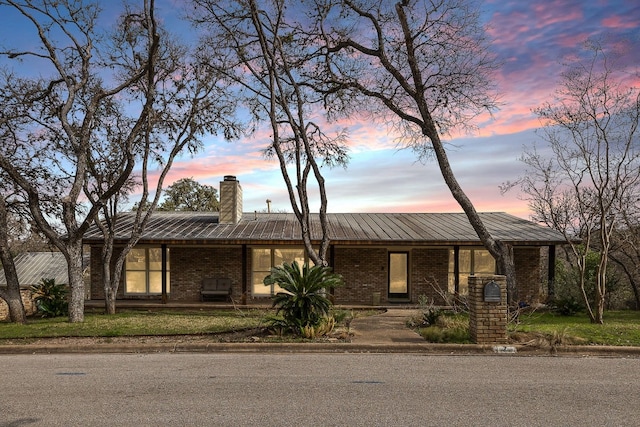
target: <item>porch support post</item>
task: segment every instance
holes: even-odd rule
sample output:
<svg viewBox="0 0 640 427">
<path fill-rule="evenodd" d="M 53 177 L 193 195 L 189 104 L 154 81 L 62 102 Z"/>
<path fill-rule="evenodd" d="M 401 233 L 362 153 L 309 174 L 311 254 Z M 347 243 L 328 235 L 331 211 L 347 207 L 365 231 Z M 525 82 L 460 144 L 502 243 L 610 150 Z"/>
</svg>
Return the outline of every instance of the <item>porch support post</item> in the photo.
<svg viewBox="0 0 640 427">
<path fill-rule="evenodd" d="M 248 252 L 247 245 L 243 243 L 242 248 L 242 270 L 241 299 L 242 305 L 246 305 L 248 297 L 248 270 L 247 272 L 248 266 Z"/>
<path fill-rule="evenodd" d="M 555 274 L 556 252 L 556 246 L 551 244 L 548 248 L 548 289 L 547 291 L 549 299 L 553 298 L 555 294 Z"/>
<path fill-rule="evenodd" d="M 162 243 L 161 248 L 161 263 L 162 267 L 161 276 L 161 291 L 162 297 L 161 295 L 162 304 L 167 304 L 168 300 L 167 289 L 167 245 Z"/>
<path fill-rule="evenodd" d="M 453 267 L 454 277 L 454 294 L 459 297 L 460 291 L 460 264 L 459 260 L 460 246 L 454 246 L 454 263 Z"/>
</svg>

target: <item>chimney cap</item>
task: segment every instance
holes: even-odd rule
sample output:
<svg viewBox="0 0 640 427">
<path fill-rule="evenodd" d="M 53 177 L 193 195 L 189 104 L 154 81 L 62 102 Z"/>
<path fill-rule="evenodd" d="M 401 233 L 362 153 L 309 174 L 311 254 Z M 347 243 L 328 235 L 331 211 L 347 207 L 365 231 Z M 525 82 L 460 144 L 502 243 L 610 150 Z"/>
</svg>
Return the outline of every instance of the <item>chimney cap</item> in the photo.
<svg viewBox="0 0 640 427">
<path fill-rule="evenodd" d="M 236 176 L 232 175 L 225 175 L 224 177 L 224 181 L 236 181 Z"/>
</svg>

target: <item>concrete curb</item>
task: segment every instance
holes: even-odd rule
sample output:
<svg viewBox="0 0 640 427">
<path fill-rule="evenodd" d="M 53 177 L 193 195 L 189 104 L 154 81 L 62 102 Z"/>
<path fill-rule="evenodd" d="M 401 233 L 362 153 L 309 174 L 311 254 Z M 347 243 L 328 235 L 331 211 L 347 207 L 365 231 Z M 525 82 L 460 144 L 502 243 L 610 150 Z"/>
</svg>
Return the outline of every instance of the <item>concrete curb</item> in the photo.
<svg viewBox="0 0 640 427">
<path fill-rule="evenodd" d="M 51 354 L 80 353 L 90 354 L 111 353 L 217 353 L 230 352 L 245 353 L 249 352 L 280 353 L 416 353 L 430 355 L 490 355 L 513 356 L 559 356 L 582 357 L 588 356 L 609 357 L 640 357 L 640 347 L 606 346 L 563 346 L 555 348 L 537 348 L 521 345 L 493 345 L 413 343 L 408 344 L 350 343 L 162 343 L 140 344 L 109 344 L 101 343 L 89 345 L 40 344 L 36 345 L 0 345 L 0 355 L 17 354 Z"/>
</svg>

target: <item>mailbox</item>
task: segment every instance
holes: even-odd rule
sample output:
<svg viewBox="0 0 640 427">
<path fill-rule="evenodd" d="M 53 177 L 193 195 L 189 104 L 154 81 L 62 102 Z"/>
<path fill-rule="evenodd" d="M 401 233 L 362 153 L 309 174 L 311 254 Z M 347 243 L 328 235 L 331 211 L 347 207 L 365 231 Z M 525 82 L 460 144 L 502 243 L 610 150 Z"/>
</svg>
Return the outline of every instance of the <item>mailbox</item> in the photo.
<svg viewBox="0 0 640 427">
<path fill-rule="evenodd" d="M 484 285 L 484 302 L 501 302 L 501 291 L 500 287 L 496 282 L 492 280 Z"/>
</svg>

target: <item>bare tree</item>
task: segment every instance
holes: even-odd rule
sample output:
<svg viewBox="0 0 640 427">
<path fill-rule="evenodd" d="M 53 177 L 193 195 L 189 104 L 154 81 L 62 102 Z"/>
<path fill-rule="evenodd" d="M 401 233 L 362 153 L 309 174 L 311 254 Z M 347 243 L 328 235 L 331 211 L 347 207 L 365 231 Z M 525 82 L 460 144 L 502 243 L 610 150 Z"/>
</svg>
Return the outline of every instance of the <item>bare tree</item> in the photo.
<svg viewBox="0 0 640 427">
<path fill-rule="evenodd" d="M 141 82 L 145 87 L 144 92 L 151 100 L 145 128 L 136 144 L 134 153 L 138 164 L 138 175 L 130 177 L 126 184 L 103 205 L 101 215 L 95 220 L 104 237 L 102 252 L 102 276 L 105 293 L 105 309 L 108 314 L 114 314 L 116 310 L 116 297 L 127 255 L 139 240 L 160 199 L 165 179 L 171 168 L 176 157 L 186 151 L 194 154 L 201 146 L 202 136 L 222 133 L 227 140 L 237 137 L 242 131 L 242 124 L 234 119 L 235 101 L 227 96 L 225 88 L 220 85 L 216 74 L 211 73 L 209 69 L 193 62 L 187 47 L 180 44 L 163 29 L 159 28 L 155 30 L 165 42 L 160 46 L 149 77 Z M 118 165 L 117 160 L 122 147 L 128 145 L 129 125 L 126 120 L 111 123 L 104 148 L 93 152 L 90 158 L 90 179 L 86 180 L 85 191 L 88 198 L 97 204 L 116 179 L 124 173 L 126 162 Z M 142 193 L 136 207 L 130 233 L 118 254 L 112 271 L 115 232 L 120 214 L 120 202 L 141 186 Z M 155 24 L 149 15 L 145 20 L 141 20 L 125 34 L 116 36 L 115 44 L 129 43 L 135 46 L 144 46 L 148 28 Z M 123 19 L 133 16 L 145 16 L 140 12 L 127 11 Z M 155 171 L 157 178 L 151 178 Z M 135 64 L 130 71 L 135 71 Z"/>
<path fill-rule="evenodd" d="M 14 262 L 14 255 L 29 250 L 41 250 L 48 247 L 46 240 L 35 229 L 24 192 L 0 169 L 0 258 L 7 285 L 6 289 L 0 287 L 0 298 L 4 299 L 8 306 L 11 322 L 26 323 L 26 315 L 21 295 L 19 279 Z M 0 141 L 8 153 L 16 149 L 20 142 L 17 136 L 23 123 L 19 118 L 20 108 L 16 108 L 15 101 L 0 95 L 1 110 L 0 115 Z M 36 168 L 30 170 L 28 174 L 31 180 L 46 183 L 48 175 L 46 169 Z M 15 159 L 14 167 L 21 168 L 24 164 L 24 159 Z M 45 210 L 47 205 L 42 204 Z"/>
<path fill-rule="evenodd" d="M 159 40 L 153 22 L 154 0 L 145 0 L 143 17 L 132 15 L 120 22 L 122 34 L 142 20 L 153 24 L 145 27 L 149 42 L 142 50 L 130 49 L 132 45 L 112 46 L 100 39 L 96 25 L 100 11 L 97 3 L 66 0 L 25 1 L 1 0 L 0 8 L 9 7 L 18 13 L 35 31 L 39 45 L 32 50 L 20 51 L 9 48 L 0 52 L 6 58 L 19 61 L 25 60 L 39 68 L 41 77 L 23 76 L 19 78 L 6 72 L 2 84 L 3 97 L 22 104 L 24 112 L 21 117 L 26 123 L 18 145 L 11 147 L 0 147 L 0 167 L 26 195 L 33 220 L 50 241 L 62 252 L 67 260 L 71 293 L 69 316 L 71 323 L 84 321 L 84 284 L 82 276 L 82 237 L 108 199 L 126 183 L 135 163 L 134 148 L 146 128 L 152 97 L 145 93 L 143 81 L 154 78 L 152 72 Z M 89 171 L 90 155 L 96 141 L 96 132 L 103 131 L 107 116 L 114 111 L 133 111 L 123 153 L 125 166 L 122 172 L 100 196 L 84 206 L 81 197 Z M 50 186 L 30 179 L 28 172 L 44 164 L 60 185 Z M 45 212 L 42 205 L 45 200 L 57 202 L 52 212 Z M 18 167 L 21 158 L 25 168 Z"/>
<path fill-rule="evenodd" d="M 629 208 L 622 211 L 618 219 L 618 223 L 612 237 L 613 242 L 612 244 L 610 258 L 617 266 L 627 280 L 634 296 L 636 309 L 640 311 L 640 194 L 635 194 L 628 204 Z"/>
<path fill-rule="evenodd" d="M 580 287 L 592 323 L 602 323 L 606 297 L 607 269 L 613 242 L 612 235 L 628 212 L 637 211 L 637 196 L 640 183 L 640 159 L 638 123 L 640 116 L 640 90 L 625 83 L 626 69 L 613 61 L 612 52 L 608 52 L 597 42 L 589 41 L 573 60 L 567 63 L 553 100 L 536 110 L 543 123 L 542 134 L 551 152 L 546 156 L 535 147 L 526 151 L 522 159 L 528 169 L 519 181 L 521 190 L 530 203 L 534 218 L 562 232 L 570 246 L 571 252 L 581 274 Z M 595 301 L 590 302 L 585 289 L 587 258 L 591 251 L 599 251 L 599 261 L 596 278 Z"/>
<path fill-rule="evenodd" d="M 319 0 L 318 5 L 319 34 L 325 41 L 325 63 L 317 78 L 326 95 L 326 101 L 334 114 L 345 115 L 359 113 L 388 124 L 400 135 L 400 142 L 415 151 L 421 160 L 434 155 L 452 195 L 462 208 L 483 244 L 497 261 L 500 272 L 507 276 L 509 302 L 517 302 L 513 248 L 490 234 L 453 173 L 442 137 L 456 131 L 469 129 L 474 118 L 480 114 L 494 110 L 498 104 L 491 75 L 499 65 L 490 53 L 489 41 L 481 24 L 479 13 L 467 0 L 444 1 L 401 0 L 396 2 L 348 0 L 331 2 Z"/>
<path fill-rule="evenodd" d="M 202 40 L 202 61 L 222 73 L 237 89 L 237 93 L 257 121 L 269 121 L 273 140 L 266 153 L 279 159 L 281 172 L 287 187 L 292 208 L 301 227 L 304 246 L 311 260 L 318 265 L 327 265 L 327 254 L 330 240 L 326 215 L 328 201 L 321 166 L 346 165 L 347 157 L 343 142 L 344 133 L 331 137 L 321 130 L 322 111 L 320 101 L 305 78 L 305 69 L 317 53 L 317 46 L 303 29 L 300 12 L 301 4 L 289 4 L 283 0 L 258 1 L 254 0 L 221 1 L 213 0 L 192 0 L 193 5 L 198 8 L 191 21 L 201 28 L 206 28 L 208 33 Z M 315 179 L 320 200 L 319 218 L 321 239 L 319 247 L 315 247 L 312 238 L 308 187 L 311 179 Z"/>
</svg>

